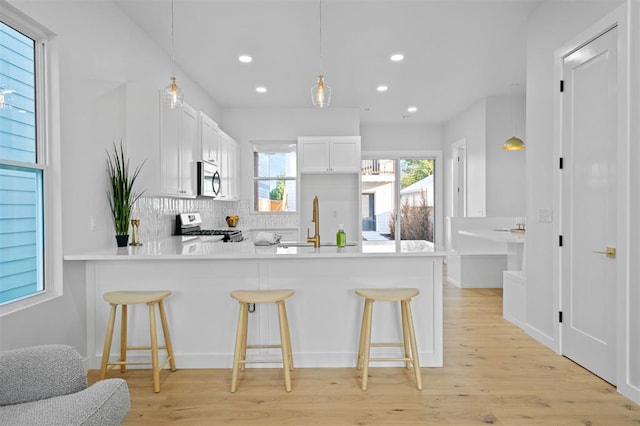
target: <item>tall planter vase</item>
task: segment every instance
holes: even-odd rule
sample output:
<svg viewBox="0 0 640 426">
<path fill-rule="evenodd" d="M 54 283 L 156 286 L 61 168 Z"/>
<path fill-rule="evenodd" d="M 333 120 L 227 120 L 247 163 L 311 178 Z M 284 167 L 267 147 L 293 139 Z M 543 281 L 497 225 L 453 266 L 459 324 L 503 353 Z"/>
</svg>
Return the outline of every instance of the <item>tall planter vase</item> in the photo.
<svg viewBox="0 0 640 426">
<path fill-rule="evenodd" d="M 127 247 L 129 238 L 129 235 L 116 235 L 115 237 L 117 242 L 117 246 L 120 247 Z"/>
</svg>

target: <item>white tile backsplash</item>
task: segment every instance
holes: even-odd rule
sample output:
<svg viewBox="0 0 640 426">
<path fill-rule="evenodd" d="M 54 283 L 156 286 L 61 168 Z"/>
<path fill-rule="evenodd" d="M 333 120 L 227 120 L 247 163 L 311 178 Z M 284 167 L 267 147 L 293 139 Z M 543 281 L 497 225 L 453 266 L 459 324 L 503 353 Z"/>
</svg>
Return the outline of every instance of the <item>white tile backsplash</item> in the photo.
<svg viewBox="0 0 640 426">
<path fill-rule="evenodd" d="M 226 228 L 225 216 L 238 215 L 240 219 L 238 225 L 238 229 L 298 228 L 298 214 L 280 214 L 276 213 L 260 214 L 251 213 L 251 204 L 249 200 L 233 201 L 216 201 L 209 199 L 186 199 L 167 197 L 150 197 L 142 197 L 135 203 L 131 218 L 140 219 L 140 237 L 142 241 L 154 241 L 174 234 L 175 218 L 177 214 L 188 212 L 200 212 L 203 220 L 202 229 L 213 229 Z"/>
</svg>

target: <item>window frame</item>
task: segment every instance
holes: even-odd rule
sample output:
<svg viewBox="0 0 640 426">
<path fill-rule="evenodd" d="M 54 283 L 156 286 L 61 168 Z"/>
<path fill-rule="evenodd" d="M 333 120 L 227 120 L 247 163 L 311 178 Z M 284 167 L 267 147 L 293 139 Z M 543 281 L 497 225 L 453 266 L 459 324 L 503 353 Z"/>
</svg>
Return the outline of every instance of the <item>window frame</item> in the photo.
<svg viewBox="0 0 640 426">
<path fill-rule="evenodd" d="M 261 215 L 272 215 L 277 214 L 290 215 L 294 215 L 298 214 L 298 210 L 278 211 L 258 211 L 255 204 L 256 196 L 256 182 L 265 180 L 272 181 L 277 181 L 281 180 L 288 181 L 292 181 L 296 183 L 296 189 L 299 181 L 298 165 L 297 140 L 256 140 L 250 141 L 251 163 L 252 190 L 251 205 L 250 214 Z M 254 166 L 254 157 L 256 152 L 254 146 L 264 144 L 276 145 L 278 144 L 290 146 L 295 144 L 296 148 L 291 151 L 296 152 L 296 176 L 276 177 L 268 177 L 256 176 L 256 170 Z"/>
<path fill-rule="evenodd" d="M 61 296 L 63 292 L 62 261 L 61 198 L 59 116 L 59 108 L 52 107 L 59 104 L 58 46 L 53 33 L 14 7 L 3 2 L 3 6 L 0 10 L 0 21 L 28 37 L 34 40 L 35 76 L 35 93 L 36 163 L 27 163 L 8 160 L 0 160 L 3 164 L 41 171 L 42 175 L 41 185 L 43 194 L 41 202 L 43 207 L 42 221 L 39 225 L 43 230 L 43 264 L 39 272 L 43 277 L 43 290 L 0 304 L 0 317 L 20 311 Z"/>
<path fill-rule="evenodd" d="M 374 160 L 378 159 L 393 160 L 395 163 L 395 185 L 394 204 L 397 210 L 400 204 L 400 184 L 401 171 L 399 167 L 400 160 L 424 159 L 434 159 L 434 184 L 435 192 L 434 202 L 435 206 L 434 217 L 434 250 L 439 251 L 444 249 L 443 239 L 444 235 L 443 220 L 444 222 L 443 209 L 443 184 L 444 178 L 443 163 L 442 159 L 443 155 L 441 150 L 426 150 L 424 151 L 363 151 L 361 155 L 361 160 Z M 395 243 L 400 243 L 400 233 L 396 233 Z"/>
</svg>

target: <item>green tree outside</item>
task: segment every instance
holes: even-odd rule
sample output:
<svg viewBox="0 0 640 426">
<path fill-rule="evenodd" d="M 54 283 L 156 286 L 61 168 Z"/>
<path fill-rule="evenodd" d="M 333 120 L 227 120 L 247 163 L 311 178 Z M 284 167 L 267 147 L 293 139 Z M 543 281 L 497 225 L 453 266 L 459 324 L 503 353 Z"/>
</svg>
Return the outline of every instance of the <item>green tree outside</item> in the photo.
<svg viewBox="0 0 640 426">
<path fill-rule="evenodd" d="M 403 189 L 433 174 L 434 172 L 434 160 L 413 160 L 409 159 L 402 161 L 402 169 L 401 188 Z"/>
<path fill-rule="evenodd" d="M 271 200 L 283 200 L 283 198 L 285 190 L 285 184 L 284 180 L 280 180 L 276 182 L 276 187 L 272 190 L 270 191 L 269 198 Z"/>
</svg>

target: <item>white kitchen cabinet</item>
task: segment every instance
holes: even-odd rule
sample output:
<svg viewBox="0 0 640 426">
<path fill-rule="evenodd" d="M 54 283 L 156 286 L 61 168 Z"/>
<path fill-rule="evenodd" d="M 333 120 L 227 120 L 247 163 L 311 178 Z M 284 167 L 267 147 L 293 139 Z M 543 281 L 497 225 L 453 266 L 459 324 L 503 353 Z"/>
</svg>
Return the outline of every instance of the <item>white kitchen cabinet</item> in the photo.
<svg viewBox="0 0 640 426">
<path fill-rule="evenodd" d="M 239 153 L 239 148 L 237 142 L 232 138 L 221 130 L 219 130 L 219 171 L 221 179 L 221 186 L 220 193 L 217 199 L 220 200 L 230 201 L 239 199 L 239 163 L 238 159 Z"/>
<path fill-rule="evenodd" d="M 298 166 L 299 172 L 334 173 L 356 172 L 359 173 L 361 169 L 361 141 L 359 136 L 341 136 L 337 137 L 298 137 Z"/>
<path fill-rule="evenodd" d="M 219 163 L 219 129 L 217 123 L 201 111 L 199 117 L 199 135 L 201 154 L 200 159 L 202 160 L 211 162 L 217 164 Z"/>
<path fill-rule="evenodd" d="M 195 165 L 197 144 L 197 130 L 198 116 L 196 111 L 185 103 L 181 108 L 172 109 L 161 102 L 160 133 L 160 192 L 165 195 L 181 197 L 196 197 L 196 169 Z"/>
</svg>

